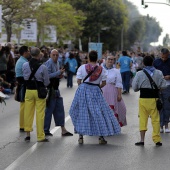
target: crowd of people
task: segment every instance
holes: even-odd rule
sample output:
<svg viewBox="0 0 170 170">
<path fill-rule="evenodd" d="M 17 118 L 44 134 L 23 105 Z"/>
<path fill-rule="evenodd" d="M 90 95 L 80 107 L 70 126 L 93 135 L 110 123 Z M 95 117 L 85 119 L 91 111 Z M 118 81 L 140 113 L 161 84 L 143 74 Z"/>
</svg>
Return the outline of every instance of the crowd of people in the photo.
<svg viewBox="0 0 170 170">
<path fill-rule="evenodd" d="M 0 47 L 0 91 L 7 95 L 14 94 L 16 101 L 20 102 L 19 130 L 26 133 L 25 141 L 31 141 L 31 134 L 34 118 L 34 114 L 36 114 L 37 142 L 48 142 L 47 136 L 54 136 L 50 131 L 51 123 L 53 114 L 55 126 L 61 126 L 61 136 L 72 136 L 74 135 L 65 128 L 65 113 L 63 100 L 59 88 L 61 78 L 67 78 L 66 88 L 73 88 L 73 76 L 76 75 L 78 87 L 69 111 L 74 128 L 74 133 L 79 134 L 78 144 L 84 144 L 84 135 L 95 136 L 99 136 L 99 144 L 108 144 L 104 137 L 122 133 L 120 128 L 127 125 L 126 113 L 127 111 L 122 95 L 129 95 L 131 86 L 134 91 L 140 91 L 139 108 L 139 129 L 141 136 L 141 141 L 134 144 L 138 146 L 144 145 L 145 133 L 147 130 L 147 122 L 150 115 L 153 128 L 152 138 L 156 146 L 162 146 L 160 133 L 170 133 L 168 126 L 170 114 L 170 107 L 169 103 L 170 99 L 170 65 L 169 50 L 164 47 L 161 51 L 160 55 L 157 59 L 152 55 L 147 53 L 123 51 L 115 52 L 105 52 L 100 60 L 96 51 L 89 52 L 89 54 L 76 51 L 70 51 L 58 48 L 42 46 L 41 48 L 35 47 L 29 47 L 24 45 L 20 47 L 15 47 L 10 42 L 5 45 Z M 159 97 L 163 103 L 162 109 L 158 111 L 156 107 L 156 102 Z M 153 89 L 150 83 L 150 78 L 146 77 L 149 74 L 159 89 Z M 45 97 L 40 96 L 45 92 Z"/>
</svg>

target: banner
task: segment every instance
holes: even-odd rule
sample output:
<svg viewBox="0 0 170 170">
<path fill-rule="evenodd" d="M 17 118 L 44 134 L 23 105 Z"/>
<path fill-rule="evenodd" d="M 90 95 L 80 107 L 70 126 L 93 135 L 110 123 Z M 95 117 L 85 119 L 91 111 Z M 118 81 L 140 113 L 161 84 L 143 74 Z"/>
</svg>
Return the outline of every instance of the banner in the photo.
<svg viewBox="0 0 170 170">
<path fill-rule="evenodd" d="M 36 19 L 26 19 L 24 20 L 23 21 L 23 27 L 24 27 L 22 31 L 21 29 L 21 40 L 26 40 L 34 42 L 38 41 L 37 40 L 37 23 Z"/>
<path fill-rule="evenodd" d="M 102 57 L 102 47 L 103 43 L 94 43 L 90 42 L 89 44 L 88 42 L 88 50 L 89 52 L 93 50 L 97 51 L 98 53 L 98 59 L 101 59 Z"/>
<path fill-rule="evenodd" d="M 57 42 L 57 37 L 56 26 L 50 25 L 44 27 L 44 31 L 46 38 L 45 37 L 44 42 L 53 42 L 53 43 Z"/>
</svg>

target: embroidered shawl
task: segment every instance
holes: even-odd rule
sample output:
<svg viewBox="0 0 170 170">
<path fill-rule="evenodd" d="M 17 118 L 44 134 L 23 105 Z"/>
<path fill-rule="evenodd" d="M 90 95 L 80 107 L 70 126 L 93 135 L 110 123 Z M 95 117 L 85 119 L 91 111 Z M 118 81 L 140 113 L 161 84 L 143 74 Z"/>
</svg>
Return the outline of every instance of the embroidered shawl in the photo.
<svg viewBox="0 0 170 170">
<path fill-rule="evenodd" d="M 96 70 L 93 72 L 89 78 L 90 83 L 91 82 L 97 80 L 100 76 L 102 72 L 102 67 L 100 66 L 98 66 Z M 97 66 L 95 64 L 94 66 L 90 64 L 86 64 L 85 67 L 87 74 L 88 74 L 93 70 L 95 70 L 93 69 Z"/>
</svg>

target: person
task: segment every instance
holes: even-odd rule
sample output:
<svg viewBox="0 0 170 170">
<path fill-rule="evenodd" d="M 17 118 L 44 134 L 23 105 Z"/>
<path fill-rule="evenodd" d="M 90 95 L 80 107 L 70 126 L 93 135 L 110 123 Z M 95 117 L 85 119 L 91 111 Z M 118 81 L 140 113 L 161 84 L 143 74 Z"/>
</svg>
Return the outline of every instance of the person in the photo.
<svg viewBox="0 0 170 170">
<path fill-rule="evenodd" d="M 77 60 L 77 64 L 76 73 L 78 69 L 81 65 L 82 61 L 80 57 L 80 53 L 78 51 L 75 56 L 76 62 Z"/>
<path fill-rule="evenodd" d="M 165 133 L 170 133 L 170 128 L 169 130 L 168 125 L 170 117 L 170 104 L 169 100 L 170 94 L 170 58 L 168 57 L 169 55 L 169 50 L 165 48 L 164 47 L 161 51 L 161 58 L 155 60 L 153 64 L 155 68 L 163 72 L 164 78 L 166 81 L 167 88 L 162 90 L 161 93 L 161 97 L 164 104 L 163 103 L 163 108 L 160 112 L 160 123 L 161 127 L 160 132 L 163 133 L 164 131 L 163 127 L 165 127 Z"/>
<path fill-rule="evenodd" d="M 65 67 L 67 62 L 68 63 L 67 66 L 68 67 L 67 70 L 67 87 L 68 87 L 72 88 L 73 86 L 73 76 L 76 72 L 76 69 L 78 65 L 77 66 L 77 62 L 75 58 L 74 59 L 74 54 L 72 53 L 70 53 L 69 56 L 65 61 Z"/>
<path fill-rule="evenodd" d="M 84 135 L 93 136 L 99 136 L 99 144 L 107 144 L 107 142 L 104 138 L 104 136 L 109 136 L 117 134 L 119 134 L 121 130 L 118 122 L 112 111 L 103 96 L 100 88 L 104 87 L 106 83 L 106 77 L 105 70 L 100 66 L 98 66 L 97 62 L 98 56 L 96 51 L 91 51 L 89 54 L 89 62 L 88 64 L 84 64 L 80 66 L 77 72 L 77 82 L 79 86 L 76 92 L 72 103 L 69 112 L 71 118 L 74 126 L 75 132 L 79 134 L 79 141 L 78 139 L 79 144 L 83 144 L 84 141 L 83 138 Z M 93 73 L 90 75 L 88 74 Z"/>
<path fill-rule="evenodd" d="M 7 65 L 9 58 L 9 56 L 6 52 L 6 48 L 5 47 L 0 45 L 0 75 L 5 74 L 6 76 L 7 70 Z"/>
<path fill-rule="evenodd" d="M 11 55 L 13 59 L 14 57 L 15 59 L 14 51 L 13 53 L 14 47 L 14 45 L 10 42 L 9 42 L 5 45 L 9 48 L 10 52 Z"/>
<path fill-rule="evenodd" d="M 114 61 L 114 57 L 112 56 L 107 56 L 105 62 L 105 63 L 103 66 L 103 68 L 106 72 L 107 77 L 106 81 L 106 85 L 102 88 L 103 94 L 104 97 L 111 108 L 112 109 L 113 109 L 115 116 L 116 116 L 121 127 L 127 125 L 126 116 L 126 107 L 124 101 L 123 101 L 121 93 L 122 89 L 123 88 L 121 75 L 119 70 L 115 68 L 113 68 Z"/>
<path fill-rule="evenodd" d="M 118 62 L 118 66 L 119 65 L 122 78 L 123 86 L 123 90 L 122 94 L 126 94 L 129 93 L 130 84 L 130 80 L 131 70 L 132 62 L 131 58 L 127 56 L 127 52 L 126 51 L 122 51 L 122 55 L 124 55 L 120 57 L 117 62 Z"/>
<path fill-rule="evenodd" d="M 47 103 L 45 113 L 45 120 L 44 127 L 45 135 L 48 136 L 52 136 L 54 135 L 50 133 L 50 129 L 52 116 L 53 115 L 56 127 L 57 126 L 61 126 L 61 135 L 64 136 L 73 136 L 73 134 L 67 131 L 65 127 L 65 114 L 63 102 L 63 98 L 60 96 L 59 85 L 59 80 L 62 76 L 63 72 L 64 74 L 65 69 L 59 69 L 59 65 L 58 58 L 59 54 L 57 50 L 55 49 L 54 49 L 51 51 L 50 58 L 45 64 L 46 65 L 48 69 L 48 73 L 50 78 L 50 85 L 48 86 L 49 90 L 48 102 Z"/>
<path fill-rule="evenodd" d="M 13 94 L 14 94 L 14 88 L 16 83 L 15 72 L 15 59 L 13 57 L 11 51 L 10 53 L 10 49 L 7 45 L 5 48 L 6 50 L 7 55 L 8 55 L 7 70 L 6 77 L 6 81 L 11 84 L 10 88 Z"/>
<path fill-rule="evenodd" d="M 45 97 L 44 99 L 38 97 L 37 86 L 40 87 L 44 87 L 48 86 L 50 82 L 49 79 L 48 70 L 46 66 L 41 64 L 40 63 L 40 49 L 36 47 L 35 47 L 31 49 L 31 51 L 32 59 L 28 62 L 24 63 L 22 70 L 23 70 L 23 75 L 24 79 L 26 82 L 26 90 L 25 101 L 24 120 L 24 129 L 27 133 L 27 138 L 26 136 L 25 141 L 30 141 L 30 132 L 34 129 L 32 128 L 33 124 L 34 116 L 36 110 L 36 117 L 37 135 L 37 141 L 40 142 L 48 142 L 48 139 L 45 138 L 44 129 L 43 130 L 44 124 L 44 119 L 45 113 L 46 101 Z M 34 75 L 35 76 L 30 77 L 32 72 L 33 73 L 36 68 L 37 70 Z"/>
<path fill-rule="evenodd" d="M 134 78 L 132 83 L 132 87 L 135 92 L 140 91 L 139 106 L 139 127 L 141 139 L 140 142 L 135 143 L 135 145 L 139 146 L 143 146 L 144 144 L 145 134 L 147 130 L 148 117 L 149 118 L 150 116 L 153 129 L 152 136 L 153 141 L 156 145 L 157 146 L 162 146 L 160 132 L 160 118 L 159 113 L 156 107 L 156 100 L 159 96 L 158 92 L 156 89 L 152 89 L 150 82 L 147 76 L 144 72 L 143 70 L 137 72 Z M 154 68 L 153 65 L 153 58 L 150 56 L 145 56 L 143 60 L 144 68 L 152 78 L 153 80 L 156 84 L 159 90 L 166 87 L 166 82 L 161 71 Z"/>
<path fill-rule="evenodd" d="M 30 52 L 28 48 L 28 46 L 21 46 L 19 49 L 20 57 L 17 61 L 15 67 L 15 73 L 17 84 L 16 91 L 18 92 L 20 90 L 21 86 L 25 84 L 24 78 L 23 75 L 22 67 L 24 63 L 28 62 L 28 57 L 30 56 Z M 23 132 L 24 132 L 24 112 L 25 102 L 23 101 L 24 102 L 20 102 L 20 110 L 19 123 L 20 131 Z"/>
<path fill-rule="evenodd" d="M 143 58 L 141 54 L 142 53 L 138 53 L 134 60 L 134 61 L 136 64 L 136 71 L 139 71 L 143 69 Z"/>
</svg>

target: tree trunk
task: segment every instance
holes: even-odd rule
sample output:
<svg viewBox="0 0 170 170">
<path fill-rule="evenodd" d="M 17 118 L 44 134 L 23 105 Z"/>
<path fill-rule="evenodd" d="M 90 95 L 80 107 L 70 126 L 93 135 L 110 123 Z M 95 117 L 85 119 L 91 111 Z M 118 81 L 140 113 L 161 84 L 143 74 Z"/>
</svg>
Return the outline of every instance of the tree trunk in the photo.
<svg viewBox="0 0 170 170">
<path fill-rule="evenodd" d="M 12 29 L 12 22 L 11 21 L 7 21 L 5 24 L 7 37 L 7 42 L 10 42 L 11 41 Z"/>
</svg>

